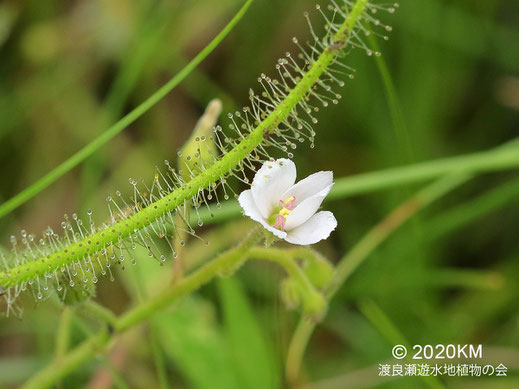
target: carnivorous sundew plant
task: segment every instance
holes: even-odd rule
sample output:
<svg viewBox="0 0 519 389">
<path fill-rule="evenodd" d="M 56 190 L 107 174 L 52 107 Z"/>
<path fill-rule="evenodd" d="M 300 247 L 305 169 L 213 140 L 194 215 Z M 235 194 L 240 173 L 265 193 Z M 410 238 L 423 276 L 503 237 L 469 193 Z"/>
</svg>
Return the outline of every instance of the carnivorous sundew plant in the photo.
<svg viewBox="0 0 519 389">
<path fill-rule="evenodd" d="M 375 370 L 391 357 L 392 346 L 439 342 L 484 343 L 477 337 L 484 333 L 500 347 L 515 336 L 516 314 L 506 323 L 499 307 L 514 306 L 519 289 L 509 285 L 509 293 L 496 293 L 513 279 L 518 248 L 508 230 L 500 242 L 486 240 L 486 222 L 497 231 L 516 226 L 517 208 L 490 222 L 481 217 L 517 200 L 519 156 L 517 139 L 485 151 L 481 145 L 507 118 L 485 117 L 505 107 L 516 107 L 517 80 L 508 75 L 492 82 L 492 92 L 474 87 L 495 73 L 469 64 L 477 60 L 516 73 L 517 65 L 499 42 L 519 40 L 509 27 L 497 25 L 502 5 L 470 4 L 470 14 L 462 10 L 464 2 L 402 0 L 402 5 L 384 0 L 224 1 L 163 1 L 93 0 L 86 2 L 8 2 L 0 5 L 0 167 L 9 187 L 0 189 L 0 275 L 0 387 L 46 388 L 171 387 L 202 389 L 268 389 L 314 387 L 367 387 L 386 378 Z M 464 231 L 468 241 L 451 238 L 450 232 L 481 219 L 478 229 Z M 241 7 L 213 39 L 207 39 L 238 2 Z M 442 388 L 444 377 L 417 377 L 433 388 Z M 359 369 L 350 375 L 341 370 L 333 380 L 317 381 L 335 369 Z M 421 219 L 414 215 L 450 193 L 454 197 L 433 206 Z M 471 31 L 477 44 L 455 36 L 460 31 Z M 517 124 L 512 119 L 498 139 L 510 136 Z M 451 156 L 457 146 L 481 151 Z M 13 361 L 19 351 L 31 348 L 30 358 Z M 291 13 L 310 4 L 311 9 L 295 20 Z M 473 136 L 488 121 L 496 128 Z M 399 31 L 394 42 L 385 43 L 393 27 Z M 190 61 L 185 59 L 206 41 L 210 41 Z M 499 339 L 487 328 L 512 335 Z M 485 360 L 485 364 L 506 364 L 507 360 Z M 494 99 L 488 107 L 481 102 L 488 94 Z M 471 198 L 471 192 L 484 188 L 481 197 Z M 444 149 L 449 156 L 430 160 Z M 487 270 L 489 253 L 497 258 Z M 444 99 L 444 84 L 453 88 Z M 456 69 L 456 50 L 463 54 Z M 497 256 L 515 259 L 499 263 Z"/>
<path fill-rule="evenodd" d="M 89 295 L 93 284 L 97 284 L 99 275 L 113 277 L 112 266 L 135 263 L 133 252 L 139 244 L 146 248 L 148 256 L 162 263 L 178 255 L 170 240 L 181 233 L 196 235 L 188 216 L 190 207 L 198 215 L 200 207 L 220 206 L 220 199 L 227 200 L 234 192 L 228 181 L 232 177 L 249 184 L 246 170 L 256 171 L 258 165 L 271 160 L 276 150 L 286 154 L 290 159 L 299 144 L 308 143 L 313 149 L 316 135 L 317 111 L 330 103 L 337 104 L 341 96 L 334 90 L 344 85 L 341 75 L 345 73 L 353 77 L 353 69 L 343 63 L 344 56 L 353 48 L 359 48 L 372 55 L 363 38 L 375 28 L 391 29 L 377 18 L 377 11 L 394 12 L 396 5 L 383 5 L 366 0 L 348 1 L 339 2 L 332 1 L 325 7 L 316 6 L 324 21 L 323 34 L 313 27 L 308 13 L 304 14 L 310 28 L 311 38 L 307 44 L 301 44 L 297 38 L 292 38 L 299 51 L 295 56 L 289 52 L 276 63 L 274 76 L 261 75 L 258 79 L 260 91 L 249 90 L 250 105 L 227 115 L 230 123 L 225 131 L 219 124 L 206 134 L 195 137 L 190 146 L 177 153 L 181 166 L 175 167 L 166 159 L 164 169 L 157 169 L 154 178 L 150 184 L 130 178 L 132 193 L 128 198 L 119 191 L 106 197 L 110 220 L 100 223 L 95 222 L 92 210 L 88 210 L 85 221 L 75 213 L 70 216 L 65 215 L 60 232 L 48 227 L 41 238 L 22 230 L 19 236 L 11 235 L 11 250 L 0 254 L 4 268 L 0 274 L 0 283 L 7 308 L 7 315 L 21 310 L 14 302 L 28 288 L 37 300 L 42 300 L 47 291 L 55 289 L 64 298 L 70 288 L 82 288 L 84 294 Z M 333 217 L 328 213 L 313 214 L 332 185 L 328 176 L 327 186 L 308 190 L 314 182 L 304 181 L 293 187 L 276 221 L 275 233 L 290 242 L 301 244 L 310 244 L 326 237 L 335 226 Z M 295 169 L 292 163 L 287 162 L 285 168 Z M 204 221 L 198 216 L 197 224 L 202 227 Z M 307 229 L 319 228 L 310 235 Z M 252 208 L 246 206 L 246 213 L 250 213 Z"/>
</svg>

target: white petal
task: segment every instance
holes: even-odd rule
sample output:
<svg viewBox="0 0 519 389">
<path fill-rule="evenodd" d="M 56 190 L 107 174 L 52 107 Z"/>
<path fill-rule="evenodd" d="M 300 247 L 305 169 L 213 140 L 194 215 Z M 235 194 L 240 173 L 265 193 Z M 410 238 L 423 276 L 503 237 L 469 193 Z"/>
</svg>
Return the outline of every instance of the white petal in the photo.
<svg viewBox="0 0 519 389">
<path fill-rule="evenodd" d="M 324 199 L 328 194 L 333 185 L 333 183 L 314 195 L 309 197 L 305 199 L 296 206 L 286 219 L 285 228 L 288 232 L 293 229 L 306 222 L 310 217 L 316 213 L 321 204 Z"/>
<path fill-rule="evenodd" d="M 283 199 L 293 196 L 295 197 L 295 204 L 296 206 L 306 199 L 324 190 L 328 187 L 333 184 L 333 171 L 321 171 L 311 175 L 300 181 L 296 184 L 288 189 L 283 195 Z"/>
<path fill-rule="evenodd" d="M 332 213 L 328 211 L 321 211 L 314 215 L 306 222 L 288 233 L 285 240 L 293 244 L 306 245 L 310 245 L 327 238 L 337 225 L 337 221 Z"/>
<path fill-rule="evenodd" d="M 279 238 L 283 239 L 286 237 L 287 233 L 274 228 L 268 224 L 266 220 L 262 216 L 259 211 L 254 201 L 253 196 L 251 190 L 244 190 L 239 196 L 238 200 L 241 207 L 243 208 L 245 215 L 258 222 L 262 224 L 264 228 L 270 231 Z"/>
<path fill-rule="evenodd" d="M 284 192 L 294 184 L 296 177 L 296 169 L 295 165 L 291 160 L 285 159 L 279 159 L 274 162 L 266 161 L 256 174 L 251 187 L 254 201 L 263 218 L 268 219 L 275 207 L 279 205 L 279 201 L 284 199 L 282 196 Z"/>
</svg>

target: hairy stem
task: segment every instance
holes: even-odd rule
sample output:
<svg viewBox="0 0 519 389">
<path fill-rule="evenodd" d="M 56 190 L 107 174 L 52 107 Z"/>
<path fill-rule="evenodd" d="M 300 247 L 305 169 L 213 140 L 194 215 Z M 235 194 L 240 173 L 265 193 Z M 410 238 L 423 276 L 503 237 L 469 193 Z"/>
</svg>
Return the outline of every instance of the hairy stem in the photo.
<svg viewBox="0 0 519 389">
<path fill-rule="evenodd" d="M 335 180 L 335 184 L 326 200 L 342 199 L 351 196 L 394 188 L 399 186 L 419 183 L 444 176 L 451 173 L 457 172 L 469 174 L 480 174 L 511 169 L 517 169 L 519 165 L 519 143 L 515 140 L 490 150 L 463 155 L 422 162 L 339 178 Z M 207 221 L 206 224 L 227 220 L 240 215 L 241 208 L 237 202 L 229 201 L 222 205 L 221 209 L 211 219 L 207 210 L 200 210 L 200 216 Z M 193 218 L 193 224 L 197 220 Z"/>
<path fill-rule="evenodd" d="M 300 268 L 294 260 L 294 256 L 292 250 L 287 250 L 275 248 L 254 247 L 250 252 L 249 256 L 252 258 L 260 259 L 277 263 L 283 267 L 291 277 L 298 279 L 308 290 L 313 289 L 313 287 Z"/>
<path fill-rule="evenodd" d="M 187 199 L 191 198 L 231 172 L 236 167 L 257 147 L 262 143 L 265 135 L 273 133 L 277 128 L 296 108 L 299 102 L 306 97 L 321 75 L 332 62 L 337 54 L 338 48 L 332 44 L 318 58 L 280 104 L 245 138 L 219 160 L 188 182 L 159 200 L 129 217 L 114 224 L 108 228 L 98 232 L 61 250 L 5 271 L 0 273 L 0 281 L 3 288 L 18 285 L 35 278 L 44 276 L 59 268 L 98 252 L 111 243 L 126 238 L 136 230 L 139 230 L 173 210 Z M 357 0 L 344 22 L 332 39 L 332 43 L 336 43 L 342 48 L 347 42 L 347 35 L 359 20 L 369 0 Z"/>
<path fill-rule="evenodd" d="M 429 185 L 403 203 L 369 231 L 340 261 L 336 269 L 336 273 L 325 293 L 326 299 L 331 300 L 337 291 L 370 254 L 391 234 L 400 226 L 425 207 L 470 179 L 470 175 L 449 175 Z M 316 325 L 314 321 L 302 318 L 295 330 L 288 351 L 286 369 L 287 379 L 295 384 L 299 378 L 300 367 L 306 347 Z"/>
<path fill-rule="evenodd" d="M 49 387 L 62 378 L 71 373 L 80 365 L 86 362 L 96 354 L 105 351 L 109 342 L 115 334 L 125 331 L 143 321 L 180 298 L 199 288 L 213 278 L 232 269 L 247 259 L 250 249 L 262 238 L 262 229 L 255 229 L 236 247 L 222 254 L 190 275 L 165 289 L 161 294 L 142 303 L 119 318 L 112 318 L 107 315 L 108 327 L 96 334 L 72 351 L 65 355 L 60 361 L 56 360 L 36 375 L 22 387 L 26 389 L 40 389 Z"/>
<path fill-rule="evenodd" d="M 307 295 L 318 295 L 320 300 L 320 294 L 316 290 L 295 260 L 295 259 L 301 251 L 297 250 L 288 250 L 273 248 L 254 247 L 250 252 L 249 257 L 275 262 L 282 266 L 290 276 L 295 279 Z"/>
</svg>

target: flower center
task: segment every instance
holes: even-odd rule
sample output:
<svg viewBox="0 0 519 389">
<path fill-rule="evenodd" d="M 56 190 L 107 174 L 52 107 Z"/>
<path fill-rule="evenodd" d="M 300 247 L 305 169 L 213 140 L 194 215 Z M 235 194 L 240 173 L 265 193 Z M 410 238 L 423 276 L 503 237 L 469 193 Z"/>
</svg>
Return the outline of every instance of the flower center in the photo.
<svg viewBox="0 0 519 389">
<path fill-rule="evenodd" d="M 273 222 L 273 228 L 278 228 L 279 227 L 281 231 L 284 231 L 286 219 L 295 207 L 295 196 L 290 196 L 284 200 L 280 200 L 281 206 L 277 213 L 278 214 L 274 213 L 270 219 L 275 218 Z"/>
</svg>

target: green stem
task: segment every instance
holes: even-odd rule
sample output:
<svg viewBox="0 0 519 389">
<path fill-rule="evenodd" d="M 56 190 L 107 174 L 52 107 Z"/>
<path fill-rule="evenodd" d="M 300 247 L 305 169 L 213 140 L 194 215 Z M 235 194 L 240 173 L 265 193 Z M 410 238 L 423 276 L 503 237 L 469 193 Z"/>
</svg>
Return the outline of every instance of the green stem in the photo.
<svg viewBox="0 0 519 389">
<path fill-rule="evenodd" d="M 470 179 L 470 175 L 449 175 L 429 185 L 403 203 L 369 231 L 340 261 L 336 268 L 336 272 L 329 287 L 324 294 L 329 302 L 338 290 L 351 275 L 380 244 L 401 225 L 426 206 Z M 286 369 L 287 379 L 291 382 L 297 382 L 304 353 L 311 336 L 316 325 L 314 321 L 303 318 L 299 323 L 292 338 L 288 351 Z"/>
<path fill-rule="evenodd" d="M 162 99 L 170 92 L 182 81 L 206 58 L 234 27 L 243 16 L 251 4 L 255 0 L 248 0 L 233 18 L 215 38 L 195 57 L 179 72 L 155 93 L 110 127 L 87 145 L 40 179 L 7 201 L 0 205 L 0 218 L 6 215 L 30 199 L 87 158 L 123 130 L 139 118 Z"/>
<path fill-rule="evenodd" d="M 349 277 L 358 267 L 387 237 L 412 216 L 435 200 L 464 183 L 471 177 L 464 175 L 452 175 L 441 179 L 431 184 L 403 203 L 393 211 L 384 219 L 369 231 L 352 249 L 349 253 L 340 260 L 339 264 L 336 268 L 336 274 L 326 293 L 327 298 L 332 298 L 338 290 Z"/>
<path fill-rule="evenodd" d="M 294 256 L 292 250 L 287 250 L 275 248 L 254 247 L 250 252 L 249 257 L 269 261 L 276 262 L 284 268 L 290 276 L 297 279 L 308 288 L 314 289 L 306 277 L 301 269 L 294 260 Z"/>
<path fill-rule="evenodd" d="M 113 327 L 116 325 L 117 317 L 113 312 L 92 300 L 90 300 L 80 305 L 87 311 L 102 321 L 108 324 Z"/>
<path fill-rule="evenodd" d="M 107 330 L 104 330 L 94 335 L 72 351 L 68 353 L 60 360 L 55 360 L 49 365 L 35 376 L 22 387 L 26 389 L 41 389 L 50 387 L 64 377 L 73 372 L 80 366 L 93 356 L 100 352 L 105 350 L 107 344 L 111 337 Z"/>
<path fill-rule="evenodd" d="M 492 150 L 418 163 L 407 166 L 392 168 L 374 172 L 362 174 L 346 178 L 335 184 L 329 198 L 338 198 L 390 188 L 397 187 L 406 184 L 422 182 L 453 173 L 476 174 L 519 167 L 519 148 L 516 142 L 509 142 Z"/>
<path fill-rule="evenodd" d="M 257 147 L 263 142 L 264 135 L 273 133 L 282 122 L 297 109 L 298 103 L 306 97 L 321 75 L 336 57 L 338 48 L 332 44 L 318 58 L 280 104 L 245 138 L 219 160 L 191 180 L 169 194 L 131 216 L 112 225 L 106 229 L 98 232 L 59 251 L 0 273 L 0 279 L 4 288 L 21 284 L 37 277 L 42 277 L 60 268 L 100 251 L 107 245 L 125 238 L 137 229 L 141 229 L 174 209 L 197 194 L 228 174 L 246 158 Z M 353 28 L 361 16 L 367 4 L 367 0 L 357 0 L 346 19 L 331 41 L 345 46 L 348 31 Z M 161 89 L 158 94 L 167 93 Z M 155 94 L 151 99 L 156 100 Z"/>
<path fill-rule="evenodd" d="M 477 174 L 519 168 L 519 145 L 517 140 L 509 142 L 491 150 L 459 156 L 445 158 L 386 169 L 368 173 L 364 173 L 336 179 L 335 184 L 326 200 L 342 199 L 351 196 L 378 191 L 423 182 L 455 172 Z M 227 220 L 240 215 L 242 209 L 236 201 L 228 201 L 222 205 L 221 209 L 211 218 L 208 210 L 200 210 L 200 217 L 206 220 L 206 224 Z M 193 218 L 193 223 L 196 223 L 196 218 Z"/>
<path fill-rule="evenodd" d="M 170 305 L 175 301 L 189 293 L 199 288 L 213 278 L 232 269 L 236 269 L 236 266 L 246 260 L 251 249 L 262 237 L 262 229 L 255 229 L 236 247 L 222 254 L 190 275 L 184 278 L 177 283 L 168 287 L 161 294 L 146 301 L 114 321 L 112 326 L 114 331 L 109 332 L 104 329 L 64 356 L 60 362 L 56 360 L 36 375 L 22 387 L 26 389 L 41 389 L 50 387 L 56 382 L 72 372 L 79 366 L 87 361 L 97 353 L 105 350 L 115 333 L 124 331 L 147 319 L 160 310 Z M 98 306 L 93 309 L 97 310 Z"/>
<path fill-rule="evenodd" d="M 318 258 L 315 253 L 306 249 L 283 249 L 255 247 L 250 252 L 250 258 L 255 258 L 275 262 L 282 266 L 289 275 L 289 279 L 284 281 L 295 282 L 300 302 L 294 304 L 294 302 L 288 302 L 289 305 L 301 304 L 303 313 L 309 320 L 318 321 L 322 318 L 326 310 L 327 304 L 323 295 L 319 292 L 306 274 L 296 261 L 297 258 L 304 258 L 312 260 Z"/>
<path fill-rule="evenodd" d="M 65 306 L 61 314 L 59 322 L 57 331 L 56 344 L 55 356 L 56 360 L 61 360 L 66 353 L 69 346 L 70 334 L 71 323 L 72 315 L 72 310 L 69 306 Z"/>
<path fill-rule="evenodd" d="M 261 230 L 254 230 L 239 246 L 219 256 L 214 260 L 200 268 L 191 275 L 182 279 L 165 290 L 159 295 L 138 306 L 125 314 L 118 320 L 115 329 L 119 332 L 125 331 L 140 322 L 169 305 L 176 300 L 192 291 L 197 289 L 217 275 L 225 273 L 227 269 L 231 268 L 245 259 L 249 251 L 258 242 L 262 235 L 260 234 Z"/>
</svg>

